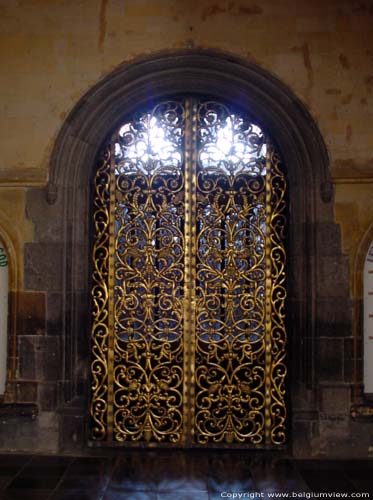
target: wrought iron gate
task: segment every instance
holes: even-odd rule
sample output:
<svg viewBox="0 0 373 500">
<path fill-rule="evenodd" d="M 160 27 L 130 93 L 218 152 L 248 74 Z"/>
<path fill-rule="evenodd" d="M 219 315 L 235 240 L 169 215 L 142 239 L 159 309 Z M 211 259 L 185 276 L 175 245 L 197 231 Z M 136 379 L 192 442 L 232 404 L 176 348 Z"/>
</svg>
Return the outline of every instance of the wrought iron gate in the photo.
<svg viewBox="0 0 373 500">
<path fill-rule="evenodd" d="M 161 101 L 153 108 L 136 114 L 116 131 L 103 151 L 94 180 L 94 233 L 92 287 L 93 308 L 92 347 L 91 440 L 108 445 L 133 444 L 167 444 L 178 446 L 219 445 L 264 447 L 281 445 L 286 442 L 285 376 L 286 333 L 284 324 L 285 290 L 285 258 L 284 243 L 286 182 L 279 159 L 266 135 L 244 113 L 237 113 L 216 100 L 187 99 Z"/>
</svg>

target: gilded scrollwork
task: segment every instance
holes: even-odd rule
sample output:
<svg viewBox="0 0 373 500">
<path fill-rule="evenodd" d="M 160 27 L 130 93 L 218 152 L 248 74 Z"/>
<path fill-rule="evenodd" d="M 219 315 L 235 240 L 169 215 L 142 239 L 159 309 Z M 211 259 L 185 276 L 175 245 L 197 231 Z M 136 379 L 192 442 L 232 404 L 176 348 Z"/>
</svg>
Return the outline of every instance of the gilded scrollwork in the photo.
<svg viewBox="0 0 373 500">
<path fill-rule="evenodd" d="M 197 272 L 196 377 L 196 411 L 195 415 L 196 437 L 198 443 L 261 443 L 264 435 L 264 379 L 263 358 L 265 347 L 264 331 L 265 327 L 265 185 L 263 177 L 266 162 L 263 156 L 263 136 L 246 121 L 231 114 L 226 107 L 212 102 L 201 104 L 199 111 L 199 157 L 197 183 Z"/>
<path fill-rule="evenodd" d="M 286 375 L 285 286 L 285 252 L 284 247 L 286 182 L 279 159 L 265 135 L 248 117 L 231 111 L 227 105 L 210 100 L 162 101 L 152 109 L 137 114 L 118 129 L 104 155 L 95 177 L 94 222 L 95 227 L 93 284 L 92 369 L 92 439 L 120 443 L 216 444 L 258 446 L 282 445 L 286 440 L 285 379 Z M 108 408 L 112 419 L 112 432 L 107 428 Z M 108 392 L 108 379 L 112 385 Z"/>
<path fill-rule="evenodd" d="M 271 224 L 271 260 L 272 274 L 271 278 L 272 284 L 271 294 L 272 310 L 272 356 L 271 379 L 271 439 L 273 444 L 282 446 L 286 441 L 286 400 L 285 381 L 287 372 L 286 359 L 286 350 L 287 338 L 285 324 L 286 276 L 286 254 L 284 246 L 286 219 L 286 181 L 279 156 L 272 149 L 270 153 L 271 175 L 271 207 L 272 211 Z"/>
<path fill-rule="evenodd" d="M 184 203 L 184 177 L 182 169 L 182 149 L 184 110 L 180 103 L 169 101 L 160 104 L 150 113 L 143 113 L 119 130 L 115 147 L 115 183 L 116 201 L 114 221 L 115 233 L 114 283 L 114 386 L 114 433 L 116 441 L 180 442 L 183 419 L 182 412 L 183 396 L 183 320 L 184 244 L 183 225 Z"/>
<path fill-rule="evenodd" d="M 103 440 L 107 438 L 107 410 L 108 406 L 107 395 L 108 386 L 107 382 L 108 370 L 107 358 L 109 330 L 108 325 L 108 267 L 109 245 L 109 196 L 110 174 L 110 146 L 106 146 L 101 156 L 95 177 L 94 206 L 93 222 L 94 228 L 94 236 L 92 282 L 92 340 L 91 387 L 92 394 L 91 399 L 91 414 L 93 421 L 91 433 L 94 440 Z"/>
</svg>

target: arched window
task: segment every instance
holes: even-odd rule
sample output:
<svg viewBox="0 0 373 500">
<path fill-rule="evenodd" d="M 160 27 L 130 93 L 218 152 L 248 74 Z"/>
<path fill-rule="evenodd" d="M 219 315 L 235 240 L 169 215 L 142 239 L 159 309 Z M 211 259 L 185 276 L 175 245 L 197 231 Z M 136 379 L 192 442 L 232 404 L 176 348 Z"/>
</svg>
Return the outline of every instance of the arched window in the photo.
<svg viewBox="0 0 373 500">
<path fill-rule="evenodd" d="M 364 390 L 365 394 L 373 396 L 373 242 L 372 242 L 366 256 L 364 268 L 364 321 L 363 319 L 364 327 Z"/>
<path fill-rule="evenodd" d="M 105 147 L 94 180 L 93 222 L 94 228 L 92 287 L 93 308 L 92 353 L 91 439 L 107 443 L 165 443 L 178 446 L 217 444 L 260 446 L 283 445 L 286 440 L 285 378 L 286 374 L 285 287 L 285 253 L 284 246 L 286 181 L 281 163 L 271 140 L 249 115 L 222 101 L 190 97 L 165 100 L 131 115 L 118 127 Z"/>
<path fill-rule="evenodd" d="M 9 291 L 8 264 L 8 260 L 6 250 L 0 241 L 0 398 L 4 395 L 6 387 L 7 369 L 8 332 L 8 295 Z"/>
</svg>

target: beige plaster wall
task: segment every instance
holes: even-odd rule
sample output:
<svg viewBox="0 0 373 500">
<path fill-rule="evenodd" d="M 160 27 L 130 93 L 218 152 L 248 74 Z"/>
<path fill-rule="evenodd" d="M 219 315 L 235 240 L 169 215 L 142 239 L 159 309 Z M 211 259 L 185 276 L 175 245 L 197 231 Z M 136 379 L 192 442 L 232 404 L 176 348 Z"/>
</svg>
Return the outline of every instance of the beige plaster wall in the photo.
<svg viewBox="0 0 373 500">
<path fill-rule="evenodd" d="M 47 181 L 50 156 L 57 134 L 68 113 L 89 88 L 123 62 L 162 50 L 190 47 L 212 48 L 233 53 L 256 63 L 284 81 L 309 109 L 321 130 L 330 154 L 332 176 L 340 179 L 336 194 L 337 220 L 342 225 L 345 251 L 351 253 L 373 215 L 370 207 L 373 191 L 372 184 L 361 185 L 342 182 L 346 177 L 373 177 L 373 3 L 369 0 L 90 0 L 0 0 L 0 57 L 2 72 L 0 84 L 0 186 L 14 186 L 44 185 Z M 16 207 L 10 218 L 19 221 L 24 217 L 20 193 L 11 201 Z"/>
<path fill-rule="evenodd" d="M 362 274 L 366 255 L 373 237 L 373 181 L 365 179 L 360 180 L 356 179 L 346 179 L 341 182 L 337 181 L 335 188 L 335 214 L 336 222 L 341 225 L 343 250 L 350 256 L 350 283 L 351 293 L 358 298 L 362 295 L 362 284 L 360 275 Z"/>
</svg>

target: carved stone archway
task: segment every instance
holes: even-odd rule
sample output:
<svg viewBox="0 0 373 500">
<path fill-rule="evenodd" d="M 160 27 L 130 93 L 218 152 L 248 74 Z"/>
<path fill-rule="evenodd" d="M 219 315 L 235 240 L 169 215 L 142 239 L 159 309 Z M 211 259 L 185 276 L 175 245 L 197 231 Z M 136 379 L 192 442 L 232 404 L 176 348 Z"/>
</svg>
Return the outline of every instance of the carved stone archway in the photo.
<svg viewBox="0 0 373 500">
<path fill-rule="evenodd" d="M 272 75 L 255 65 L 228 54 L 201 50 L 164 53 L 123 65 L 96 84 L 77 104 L 67 118 L 57 138 L 52 156 L 49 182 L 46 195 L 49 204 L 53 206 L 49 224 L 61 224 L 61 238 L 59 242 L 62 258 L 60 288 L 53 293 L 61 298 L 54 314 L 54 326 L 58 325 L 63 340 L 64 352 L 60 397 L 61 405 L 60 433 L 61 447 L 69 449 L 84 445 L 84 416 L 87 412 L 89 336 L 90 199 L 90 184 L 97 154 L 105 139 L 120 123 L 124 115 L 152 100 L 183 93 L 204 94 L 229 100 L 250 113 L 275 139 L 287 168 L 290 198 L 288 248 L 289 267 L 288 296 L 288 324 L 291 366 L 291 398 L 293 429 L 302 431 L 302 445 L 294 439 L 294 449 L 310 442 L 311 428 L 317 416 L 316 384 L 317 368 L 314 361 L 315 335 L 318 319 L 317 286 L 322 267 L 315 257 L 327 243 L 318 238 L 320 227 L 329 228 L 338 244 L 339 234 L 333 223 L 332 195 L 327 152 L 318 128 L 305 107 L 289 88 Z"/>
</svg>

